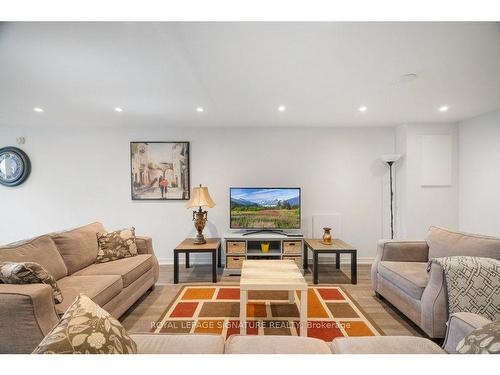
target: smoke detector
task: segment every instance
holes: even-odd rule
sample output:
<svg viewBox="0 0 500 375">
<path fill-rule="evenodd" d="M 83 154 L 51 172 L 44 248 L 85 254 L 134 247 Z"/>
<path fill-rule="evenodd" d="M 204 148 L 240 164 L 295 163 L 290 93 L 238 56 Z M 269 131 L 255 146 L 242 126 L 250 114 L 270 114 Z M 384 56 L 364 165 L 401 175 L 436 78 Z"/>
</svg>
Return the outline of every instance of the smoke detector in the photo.
<svg viewBox="0 0 500 375">
<path fill-rule="evenodd" d="M 418 77 L 419 76 L 415 73 L 407 73 L 409 74 L 405 74 L 400 77 L 400 82 L 402 83 L 406 83 L 411 82 L 417 79 Z"/>
</svg>

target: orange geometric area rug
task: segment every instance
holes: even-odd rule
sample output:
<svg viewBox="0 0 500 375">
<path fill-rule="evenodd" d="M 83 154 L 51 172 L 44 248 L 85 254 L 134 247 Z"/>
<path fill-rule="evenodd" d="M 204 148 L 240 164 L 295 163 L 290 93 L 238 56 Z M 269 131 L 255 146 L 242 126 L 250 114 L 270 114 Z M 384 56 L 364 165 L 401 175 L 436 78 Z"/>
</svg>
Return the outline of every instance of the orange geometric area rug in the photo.
<svg viewBox="0 0 500 375">
<path fill-rule="evenodd" d="M 205 333 L 220 334 L 227 338 L 234 334 L 239 334 L 240 291 L 238 286 L 184 286 L 179 293 L 176 298 L 156 322 L 152 322 L 151 332 L 158 333 L 172 333 L 195 334 Z M 341 287 L 333 286 L 308 287 L 308 336 L 321 339 L 328 342 L 336 337 L 361 336 L 377 336 L 383 334 L 346 292 Z M 249 291 L 249 302 L 247 308 L 247 335 L 300 335 L 299 313 L 300 293 L 295 292 L 295 304 L 288 303 L 288 291 Z"/>
</svg>

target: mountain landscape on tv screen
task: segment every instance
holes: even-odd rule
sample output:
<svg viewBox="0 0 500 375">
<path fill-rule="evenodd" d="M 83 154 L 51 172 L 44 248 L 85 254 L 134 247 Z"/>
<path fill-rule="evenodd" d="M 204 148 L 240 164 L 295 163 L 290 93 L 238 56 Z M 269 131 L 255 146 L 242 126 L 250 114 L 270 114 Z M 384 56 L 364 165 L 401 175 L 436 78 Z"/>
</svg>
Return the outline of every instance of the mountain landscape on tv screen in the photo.
<svg viewBox="0 0 500 375">
<path fill-rule="evenodd" d="M 299 189 L 235 189 L 235 191 L 231 191 L 230 206 L 231 204 L 231 228 L 258 229 L 295 229 L 300 228 L 300 197 Z"/>
</svg>

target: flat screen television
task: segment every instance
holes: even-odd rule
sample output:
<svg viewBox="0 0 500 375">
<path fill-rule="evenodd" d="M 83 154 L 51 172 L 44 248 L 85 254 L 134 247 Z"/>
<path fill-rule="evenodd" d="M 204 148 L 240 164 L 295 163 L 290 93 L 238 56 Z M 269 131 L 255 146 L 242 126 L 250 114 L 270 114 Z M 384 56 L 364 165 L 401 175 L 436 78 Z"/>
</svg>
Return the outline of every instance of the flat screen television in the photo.
<svg viewBox="0 0 500 375">
<path fill-rule="evenodd" d="M 230 190 L 230 229 L 237 229 L 260 230 L 277 230 L 300 229 L 301 225 L 301 192 L 300 188 L 238 188 L 232 187 Z"/>
</svg>

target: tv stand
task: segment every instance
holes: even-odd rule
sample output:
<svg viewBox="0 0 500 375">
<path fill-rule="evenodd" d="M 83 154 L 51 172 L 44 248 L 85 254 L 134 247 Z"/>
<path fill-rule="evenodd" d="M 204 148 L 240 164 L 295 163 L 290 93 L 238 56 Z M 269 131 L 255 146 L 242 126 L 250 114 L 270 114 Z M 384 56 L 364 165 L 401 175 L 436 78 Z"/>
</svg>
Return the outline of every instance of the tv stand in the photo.
<svg viewBox="0 0 500 375">
<path fill-rule="evenodd" d="M 241 273 L 242 264 L 245 259 L 293 260 L 301 270 L 303 267 L 303 256 L 304 240 L 301 233 L 288 233 L 276 230 L 257 230 L 247 232 L 229 233 L 224 237 L 225 259 L 225 275 L 237 275 Z M 264 252 L 261 248 L 262 242 L 268 246 L 268 250 Z M 296 236 L 300 235 L 300 238 L 291 238 L 292 235 Z"/>
<path fill-rule="evenodd" d="M 283 235 L 287 235 L 284 231 L 280 230 L 262 229 L 260 230 L 252 230 L 242 233 L 242 236 L 246 236 L 261 233 L 271 233 Z"/>
</svg>

